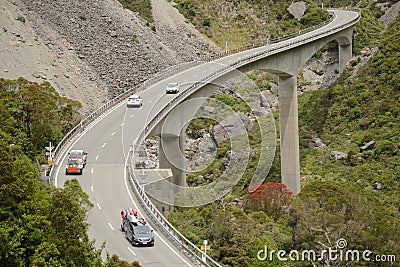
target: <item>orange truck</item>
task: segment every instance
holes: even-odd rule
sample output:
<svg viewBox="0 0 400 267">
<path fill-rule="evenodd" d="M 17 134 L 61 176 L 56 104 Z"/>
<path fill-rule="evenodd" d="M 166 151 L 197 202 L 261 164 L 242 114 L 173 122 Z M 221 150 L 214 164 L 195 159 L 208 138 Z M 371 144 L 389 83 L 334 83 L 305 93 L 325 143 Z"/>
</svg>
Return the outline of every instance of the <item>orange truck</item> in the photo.
<svg viewBox="0 0 400 267">
<path fill-rule="evenodd" d="M 76 160 L 71 160 L 67 163 L 65 175 L 72 174 L 80 174 L 80 176 L 83 172 L 83 167 L 85 166 Z"/>
</svg>

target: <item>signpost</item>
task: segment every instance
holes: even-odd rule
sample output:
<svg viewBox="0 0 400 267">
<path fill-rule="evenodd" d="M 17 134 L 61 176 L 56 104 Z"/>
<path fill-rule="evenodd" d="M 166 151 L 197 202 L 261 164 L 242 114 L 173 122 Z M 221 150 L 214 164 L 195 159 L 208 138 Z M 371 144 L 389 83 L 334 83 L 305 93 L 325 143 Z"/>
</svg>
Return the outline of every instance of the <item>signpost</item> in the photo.
<svg viewBox="0 0 400 267">
<path fill-rule="evenodd" d="M 48 165 L 51 165 L 52 163 L 52 152 L 54 148 L 55 147 L 53 147 L 51 142 L 49 142 L 49 146 L 44 148 L 46 149 L 45 155 L 48 156 Z"/>
<path fill-rule="evenodd" d="M 203 240 L 203 244 L 205 245 L 201 245 L 201 250 L 205 252 L 202 255 L 202 261 L 205 262 L 206 262 L 206 256 L 207 250 L 210 250 L 210 245 L 206 245 L 208 244 L 208 241 L 207 240 Z"/>
</svg>

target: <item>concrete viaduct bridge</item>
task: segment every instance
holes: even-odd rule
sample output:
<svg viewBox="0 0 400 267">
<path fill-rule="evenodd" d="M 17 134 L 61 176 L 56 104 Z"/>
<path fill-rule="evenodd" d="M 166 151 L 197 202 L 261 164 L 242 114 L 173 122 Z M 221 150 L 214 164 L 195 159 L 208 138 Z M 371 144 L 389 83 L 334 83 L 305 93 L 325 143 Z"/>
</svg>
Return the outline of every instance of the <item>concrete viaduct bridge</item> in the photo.
<svg viewBox="0 0 400 267">
<path fill-rule="evenodd" d="M 136 141 L 135 148 L 138 156 L 139 143 L 149 136 L 158 136 L 160 140 L 160 168 L 171 169 L 174 177 L 172 182 L 175 193 L 186 186 L 185 175 L 185 167 L 186 161 L 183 156 L 184 146 L 184 133 L 189 121 L 194 118 L 201 105 L 218 85 L 222 84 L 236 75 L 238 71 L 245 73 L 254 70 L 263 70 L 279 76 L 279 111 L 281 168 L 282 182 L 295 194 L 300 193 L 300 172 L 299 149 L 297 96 L 297 75 L 307 61 L 324 45 L 333 40 L 337 41 L 339 49 L 339 72 L 343 71 L 352 56 L 352 47 L 353 25 L 360 19 L 360 15 L 357 11 L 341 10 L 328 10 L 332 16 L 330 21 L 316 29 L 280 42 L 267 45 L 224 57 L 214 61 L 202 64 L 180 73 L 166 80 L 163 86 L 168 82 L 175 82 L 184 83 L 196 77 L 180 94 L 167 103 L 155 105 L 148 121 L 143 131 Z M 164 194 L 150 194 L 162 202 L 173 205 L 173 201 L 167 188 L 170 182 L 152 187 L 158 187 Z M 167 212 L 171 207 L 160 203 L 157 208 Z M 148 89 L 142 93 L 144 98 L 149 98 Z"/>
<path fill-rule="evenodd" d="M 89 231 L 90 238 L 97 240 L 95 245 L 100 247 L 103 240 L 107 241 L 106 248 L 110 254 L 115 253 L 128 261 L 139 260 L 142 264 L 152 266 L 220 266 L 176 230 L 164 217 L 172 205 L 159 202 L 154 205 L 150 200 L 141 181 L 147 171 L 134 168 L 132 157 L 140 156 L 140 143 L 149 136 L 159 136 L 161 141 L 160 157 L 160 168 L 172 170 L 175 185 L 185 186 L 185 171 L 181 171 L 186 159 L 182 158 L 183 134 L 188 122 L 218 84 L 222 84 L 238 73 L 259 69 L 276 74 L 279 78 L 279 88 L 282 176 L 283 182 L 296 194 L 300 191 L 299 176 L 300 172 L 297 117 L 296 76 L 306 61 L 327 42 L 335 39 L 339 45 L 339 71 L 343 70 L 352 53 L 352 41 L 353 27 L 360 17 L 359 12 L 344 10 L 330 10 L 333 19 L 320 27 L 289 39 L 226 56 L 216 60 L 190 67 L 167 73 L 166 79 L 157 78 L 132 91 L 139 93 L 143 99 L 143 107 L 135 109 L 127 109 L 125 103 L 126 97 L 133 92 L 128 92 L 114 99 L 86 118 L 66 135 L 54 151 L 53 169 L 50 174 L 56 186 L 60 187 L 72 177 L 64 175 L 67 151 L 76 148 L 83 148 L 89 152 L 87 165 L 82 175 L 75 177 L 95 205 L 88 213 Z M 129 245 L 119 229 L 120 223 L 119 210 L 131 205 L 147 218 L 155 228 L 156 243 L 152 249 L 136 249 Z M 183 86 L 179 94 L 175 95 L 165 94 L 165 86 L 170 82 L 180 82 Z M 207 194 L 210 188 L 206 188 L 202 193 Z M 233 165 L 241 165 L 241 159 Z M 267 152 L 260 157 L 269 157 Z M 244 140 L 234 140 L 234 144 Z M 158 182 L 150 183 L 158 187 Z"/>
</svg>

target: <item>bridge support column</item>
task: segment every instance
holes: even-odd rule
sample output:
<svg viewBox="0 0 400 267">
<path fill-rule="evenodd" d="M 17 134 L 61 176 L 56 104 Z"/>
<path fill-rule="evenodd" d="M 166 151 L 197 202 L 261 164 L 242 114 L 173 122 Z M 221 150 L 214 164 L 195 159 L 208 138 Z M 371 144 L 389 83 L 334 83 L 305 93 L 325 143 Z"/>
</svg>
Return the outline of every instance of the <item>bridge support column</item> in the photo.
<svg viewBox="0 0 400 267">
<path fill-rule="evenodd" d="M 280 135 L 281 168 L 282 183 L 286 185 L 288 189 L 296 195 L 300 192 L 300 171 L 299 148 L 298 119 L 297 88 L 297 80 L 296 76 L 279 76 L 279 89 Z"/>
<path fill-rule="evenodd" d="M 161 169 L 171 169 L 173 174 L 173 178 L 172 182 L 177 185 L 183 186 L 187 186 L 186 181 L 186 174 L 184 170 L 185 168 L 185 158 L 182 156 L 184 155 L 185 143 L 184 138 L 181 136 L 161 135 L 160 139 L 159 158 L 159 164 Z"/>
<path fill-rule="evenodd" d="M 171 169 L 173 175 L 174 176 L 168 179 L 171 183 L 182 186 L 186 186 L 186 176 L 183 168 L 185 163 L 182 157 L 184 149 L 184 138 L 179 136 L 169 135 L 166 136 L 162 135 L 160 136 L 159 159 L 159 165 L 160 169 Z M 173 205 L 169 205 L 153 198 L 152 197 L 152 202 L 156 205 L 157 209 L 165 216 L 172 212 L 174 207 Z M 161 186 L 166 188 L 159 188 L 164 192 L 171 197 L 169 204 L 174 202 L 173 198 L 176 192 L 176 188 L 173 188 L 170 183 L 161 183 Z"/>
<path fill-rule="evenodd" d="M 352 47 L 351 43 L 349 44 L 339 44 L 339 72 L 342 73 L 346 68 L 347 63 L 351 60 L 352 56 Z"/>
</svg>

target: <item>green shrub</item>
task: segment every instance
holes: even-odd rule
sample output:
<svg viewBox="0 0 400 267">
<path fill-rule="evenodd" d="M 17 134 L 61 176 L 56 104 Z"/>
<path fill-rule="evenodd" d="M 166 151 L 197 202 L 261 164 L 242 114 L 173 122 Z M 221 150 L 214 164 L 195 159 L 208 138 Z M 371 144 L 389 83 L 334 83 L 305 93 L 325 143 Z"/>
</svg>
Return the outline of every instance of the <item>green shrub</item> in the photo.
<svg viewBox="0 0 400 267">
<path fill-rule="evenodd" d="M 118 0 L 122 5 L 125 8 L 130 10 L 134 12 L 138 12 L 140 16 L 144 19 L 149 22 L 153 22 L 152 11 L 151 0 Z"/>
</svg>

